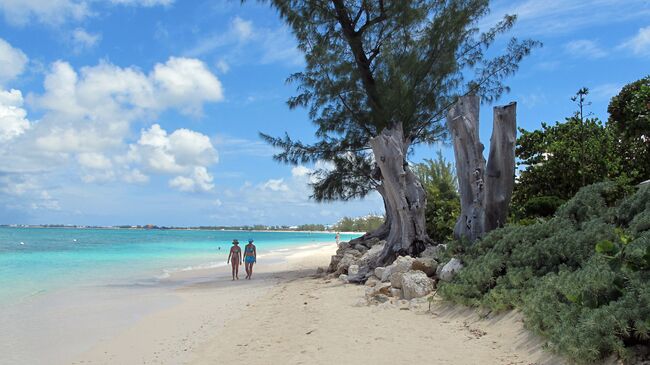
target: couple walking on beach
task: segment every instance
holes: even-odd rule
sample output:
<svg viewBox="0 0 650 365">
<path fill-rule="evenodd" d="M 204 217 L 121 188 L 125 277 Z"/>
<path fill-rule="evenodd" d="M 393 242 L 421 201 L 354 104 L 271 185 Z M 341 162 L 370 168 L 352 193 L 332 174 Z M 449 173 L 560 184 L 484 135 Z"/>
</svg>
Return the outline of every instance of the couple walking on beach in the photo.
<svg viewBox="0 0 650 365">
<path fill-rule="evenodd" d="M 253 266 L 256 262 L 256 248 L 254 244 L 252 239 L 249 239 L 249 242 L 244 248 L 243 260 L 242 257 L 241 248 L 239 247 L 239 243 L 236 238 L 232 243 L 233 245 L 230 251 L 227 262 L 232 264 L 232 280 L 239 280 L 238 275 L 239 267 L 242 263 L 242 259 L 245 264 L 245 269 L 247 274 L 246 279 L 251 279 L 253 272 Z"/>
</svg>

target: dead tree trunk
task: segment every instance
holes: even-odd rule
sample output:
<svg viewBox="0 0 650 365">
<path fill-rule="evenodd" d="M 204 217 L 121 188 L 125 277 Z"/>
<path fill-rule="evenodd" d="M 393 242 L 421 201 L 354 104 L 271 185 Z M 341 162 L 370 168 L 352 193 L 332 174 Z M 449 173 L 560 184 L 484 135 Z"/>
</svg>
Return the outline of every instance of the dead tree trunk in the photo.
<svg viewBox="0 0 650 365">
<path fill-rule="evenodd" d="M 406 156 L 410 142 L 404 138 L 402 125 L 398 124 L 393 129 L 386 129 L 380 134 L 369 141 L 377 164 L 381 172 L 381 181 L 380 192 L 385 201 L 387 219 L 386 223 L 390 226 L 384 249 L 376 261 L 376 265 L 384 265 L 390 263 L 399 255 L 414 255 L 422 251 L 430 240 L 426 232 L 424 209 L 426 205 L 426 193 L 415 175 L 410 169 L 406 161 Z"/>
<path fill-rule="evenodd" d="M 490 149 L 486 172 L 485 215 L 484 230 L 488 232 L 504 225 L 507 217 L 509 205 L 513 191 L 514 185 L 516 129 L 516 102 L 508 105 L 494 108 L 493 130 L 490 142 Z"/>
<path fill-rule="evenodd" d="M 453 143 L 461 204 L 461 213 L 453 231 L 456 238 L 465 237 L 472 241 L 481 236 L 484 231 L 484 179 L 485 161 L 483 155 L 484 147 L 479 138 L 479 110 L 480 100 L 478 96 L 467 96 L 462 98 L 449 110 L 447 120 Z"/>
<path fill-rule="evenodd" d="M 454 230 L 455 238 L 465 238 L 473 241 L 481 237 L 487 232 L 504 224 L 506 219 L 514 182 L 515 157 L 514 152 L 516 133 L 516 104 L 512 103 L 506 106 L 494 108 L 494 121 L 488 165 L 483 157 L 484 147 L 479 138 L 479 114 L 480 98 L 474 95 L 461 97 L 455 105 L 448 111 L 447 121 L 453 142 L 461 204 L 461 213 Z"/>
</svg>

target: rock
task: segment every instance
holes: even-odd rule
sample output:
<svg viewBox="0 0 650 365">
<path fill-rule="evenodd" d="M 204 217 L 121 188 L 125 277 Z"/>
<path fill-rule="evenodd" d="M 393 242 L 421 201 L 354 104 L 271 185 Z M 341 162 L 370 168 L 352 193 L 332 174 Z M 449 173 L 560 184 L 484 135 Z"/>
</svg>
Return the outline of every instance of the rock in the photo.
<svg viewBox="0 0 650 365">
<path fill-rule="evenodd" d="M 396 298 L 402 298 L 402 290 L 400 289 L 394 288 L 390 288 L 390 292 L 391 296 L 395 297 Z"/>
<path fill-rule="evenodd" d="M 411 256 L 399 256 L 392 264 L 385 268 L 381 278 L 382 281 L 386 281 L 390 280 L 391 275 L 398 272 L 402 273 L 410 270 L 414 260 Z"/>
<path fill-rule="evenodd" d="M 420 257 L 425 258 L 432 258 L 438 262 L 441 258 L 442 254 L 446 249 L 447 245 L 445 244 L 438 244 L 440 245 L 432 246 L 428 246 L 424 251 L 420 253 Z"/>
<path fill-rule="evenodd" d="M 463 266 L 461 262 L 458 258 L 453 258 L 445 264 L 438 275 L 439 279 L 443 281 L 451 281 L 457 272 L 462 269 Z"/>
<path fill-rule="evenodd" d="M 325 271 L 323 267 L 318 267 L 316 271 L 316 274 L 320 275 L 324 273 Z"/>
<path fill-rule="evenodd" d="M 368 251 L 368 248 L 365 246 L 361 244 L 358 244 L 354 246 L 354 249 L 358 251 L 362 254 L 363 254 Z"/>
<path fill-rule="evenodd" d="M 351 276 L 357 275 L 359 272 L 359 265 L 353 264 L 348 267 L 348 275 Z"/>
<path fill-rule="evenodd" d="M 345 283 L 349 282 L 348 281 L 348 275 L 344 274 L 342 274 L 339 276 L 339 280 L 343 281 Z"/>
<path fill-rule="evenodd" d="M 354 255 L 348 252 L 353 251 L 359 252 L 355 250 L 350 250 L 343 255 L 337 266 L 336 273 L 347 273 L 348 267 L 351 265 L 356 264 L 356 259 Z"/>
<path fill-rule="evenodd" d="M 427 276 L 431 276 L 435 275 L 437 267 L 438 267 L 438 263 L 435 259 L 427 257 L 425 258 L 421 257 L 415 259 L 412 265 L 412 270 L 418 270 L 424 272 Z"/>
<path fill-rule="evenodd" d="M 383 245 L 375 245 L 359 258 L 354 260 L 351 264 L 355 264 L 359 266 L 359 272 L 355 275 L 350 275 L 349 280 L 351 282 L 360 283 L 364 281 L 368 276 L 372 275 L 371 269 L 374 265 L 383 249 Z M 358 252 L 360 251 L 354 250 L 350 250 L 353 251 Z M 342 262 L 346 263 L 344 258 Z"/>
<path fill-rule="evenodd" d="M 377 294 L 372 297 L 373 302 L 374 301 L 380 303 L 384 303 L 389 301 L 390 299 L 387 295 L 383 294 Z"/>
<path fill-rule="evenodd" d="M 402 288 L 402 279 L 403 273 L 401 272 L 395 272 L 391 274 L 390 279 L 390 283 L 392 287 L 400 289 Z"/>
<path fill-rule="evenodd" d="M 390 294 L 390 283 L 377 283 L 375 286 L 366 288 L 365 293 L 367 297 L 371 297 L 377 294 L 381 294 L 388 295 Z"/>
<path fill-rule="evenodd" d="M 374 271 L 374 275 L 379 278 L 380 282 L 383 275 L 383 274 L 386 269 L 385 267 L 376 267 Z"/>
<path fill-rule="evenodd" d="M 431 281 L 427 275 L 424 272 L 412 270 L 402 274 L 402 291 L 404 299 L 408 300 L 425 296 L 433 290 L 433 286 Z"/>
<path fill-rule="evenodd" d="M 373 287 L 377 285 L 380 281 L 378 278 L 373 275 L 374 276 L 369 277 L 366 282 L 365 285 L 371 287 Z"/>
<path fill-rule="evenodd" d="M 328 272 L 333 273 L 337 271 L 337 268 L 339 263 L 343 256 L 338 254 L 336 255 L 331 256 L 330 264 L 328 268 Z"/>
</svg>

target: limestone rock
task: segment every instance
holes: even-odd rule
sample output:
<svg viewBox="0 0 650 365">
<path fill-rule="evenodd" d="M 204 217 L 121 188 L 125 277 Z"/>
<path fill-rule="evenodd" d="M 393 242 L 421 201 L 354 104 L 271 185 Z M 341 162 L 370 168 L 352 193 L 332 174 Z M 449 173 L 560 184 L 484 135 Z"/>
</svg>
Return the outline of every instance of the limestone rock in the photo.
<svg viewBox="0 0 650 365">
<path fill-rule="evenodd" d="M 359 265 L 353 264 L 348 267 L 348 275 L 351 276 L 357 275 L 359 272 Z"/>
<path fill-rule="evenodd" d="M 461 262 L 458 258 L 453 258 L 444 265 L 440 272 L 438 276 L 440 280 L 445 281 L 451 281 L 457 272 L 462 269 L 463 266 Z"/>
<path fill-rule="evenodd" d="M 402 287 L 402 277 L 404 273 L 400 272 L 395 272 L 391 274 L 390 279 L 390 283 L 393 288 L 396 288 L 401 289 Z"/>
<path fill-rule="evenodd" d="M 387 295 L 383 294 L 377 294 L 372 297 L 373 302 L 374 301 L 380 303 L 384 303 L 389 301 L 390 299 Z"/>
<path fill-rule="evenodd" d="M 404 299 L 408 300 L 425 296 L 433 290 L 433 286 L 431 281 L 427 275 L 424 272 L 412 270 L 402 274 L 402 290 Z"/>
<path fill-rule="evenodd" d="M 391 275 L 398 272 L 403 273 L 411 269 L 414 259 L 409 256 L 399 256 L 392 264 L 385 268 L 384 272 L 382 274 L 381 280 L 386 281 L 390 280 Z"/>
<path fill-rule="evenodd" d="M 420 253 L 420 257 L 425 258 L 432 258 L 438 262 L 441 258 L 442 254 L 446 249 L 447 245 L 445 244 L 439 244 L 439 245 L 427 247 L 424 251 Z"/>
<path fill-rule="evenodd" d="M 371 297 L 377 294 L 381 294 L 388 295 L 390 294 L 390 283 L 377 283 L 375 286 L 366 288 L 366 295 L 367 297 Z"/>
<path fill-rule="evenodd" d="M 374 275 L 379 278 L 380 282 L 382 280 L 383 274 L 386 269 L 385 267 L 376 267 L 374 271 Z"/>
<path fill-rule="evenodd" d="M 373 275 L 374 276 L 369 277 L 366 282 L 365 285 L 371 287 L 373 287 L 377 285 L 380 281 L 378 278 Z"/>
<path fill-rule="evenodd" d="M 400 289 L 395 288 L 391 288 L 390 291 L 391 296 L 392 296 L 396 298 L 402 298 L 402 290 Z"/>
<path fill-rule="evenodd" d="M 349 282 L 348 281 L 348 275 L 344 274 L 342 274 L 339 276 L 339 280 L 343 281 L 345 283 Z"/>
<path fill-rule="evenodd" d="M 421 257 L 415 259 L 412 265 L 412 270 L 418 270 L 424 272 L 427 276 L 431 276 L 435 275 L 437 267 L 438 267 L 438 263 L 435 259 L 427 257 Z"/>
<path fill-rule="evenodd" d="M 351 265 L 356 264 L 356 260 L 357 261 L 355 257 L 350 251 L 357 251 L 355 250 L 351 250 L 347 252 L 346 252 L 338 263 L 336 271 L 338 273 L 347 273 L 348 267 Z"/>
</svg>

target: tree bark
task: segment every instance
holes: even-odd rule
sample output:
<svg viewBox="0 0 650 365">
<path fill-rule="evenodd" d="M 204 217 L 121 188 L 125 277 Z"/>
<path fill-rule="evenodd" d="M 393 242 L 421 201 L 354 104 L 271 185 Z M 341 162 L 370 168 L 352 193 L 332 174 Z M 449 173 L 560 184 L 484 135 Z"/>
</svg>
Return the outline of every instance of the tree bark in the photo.
<svg viewBox="0 0 650 365">
<path fill-rule="evenodd" d="M 452 136 L 461 203 L 461 212 L 454 230 L 454 236 L 458 239 L 465 238 L 473 241 L 481 236 L 484 231 L 484 197 L 485 191 L 484 180 L 485 161 L 483 155 L 484 147 L 479 138 L 479 112 L 480 100 L 478 96 L 473 95 L 461 97 L 457 103 L 448 111 L 447 124 Z"/>
<path fill-rule="evenodd" d="M 461 213 L 454 230 L 454 235 L 458 240 L 463 238 L 474 241 L 486 233 L 505 224 L 514 184 L 516 129 L 516 103 L 494 108 L 494 116 L 489 158 L 487 165 L 483 155 L 484 147 L 479 138 L 479 116 L 480 98 L 474 95 L 461 97 L 448 113 L 447 120 L 448 128 L 452 135 L 461 203 Z"/>
<path fill-rule="evenodd" d="M 381 181 L 380 192 L 384 198 L 387 211 L 387 223 L 390 227 L 384 248 L 376 263 L 377 266 L 389 264 L 399 255 L 415 255 L 422 251 L 430 240 L 426 232 L 424 209 L 426 205 L 426 193 L 415 175 L 410 169 L 406 161 L 406 156 L 410 142 L 404 138 L 401 122 L 393 128 L 383 130 L 381 134 L 371 139 L 370 144 L 374 154 L 376 162 L 381 172 Z"/>
<path fill-rule="evenodd" d="M 504 225 L 507 217 L 509 205 L 513 191 L 514 185 L 516 129 L 516 102 L 508 105 L 494 108 L 493 130 L 490 142 L 490 149 L 486 172 L 485 215 L 485 231 L 488 232 Z"/>
</svg>

